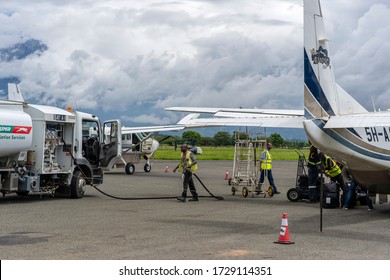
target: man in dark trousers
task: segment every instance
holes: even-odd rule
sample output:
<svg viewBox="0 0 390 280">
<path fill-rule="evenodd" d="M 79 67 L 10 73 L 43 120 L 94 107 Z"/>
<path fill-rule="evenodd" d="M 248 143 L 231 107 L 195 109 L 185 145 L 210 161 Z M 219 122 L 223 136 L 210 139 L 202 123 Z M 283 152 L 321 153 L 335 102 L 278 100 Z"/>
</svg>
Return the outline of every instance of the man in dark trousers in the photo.
<svg viewBox="0 0 390 280">
<path fill-rule="evenodd" d="M 274 182 L 274 180 L 272 172 L 272 157 L 270 153 L 270 151 L 272 148 L 272 143 L 268 142 L 266 146 L 266 148 L 261 155 L 260 160 L 260 170 L 261 174 L 260 175 L 260 179 L 257 188 L 256 188 L 259 193 L 262 193 L 261 187 L 264 181 L 266 175 L 266 178 L 267 176 L 271 187 L 273 188 L 273 193 L 276 194 L 280 194 Z"/>
<path fill-rule="evenodd" d="M 307 167 L 308 165 L 308 179 L 309 197 L 309 201 L 307 201 L 311 203 L 315 203 L 318 201 L 316 188 L 317 184 L 318 176 L 321 165 L 321 160 L 320 155 L 318 152 L 317 148 L 312 145 L 311 144 L 309 153 Z"/>
<path fill-rule="evenodd" d="M 177 197 L 178 201 L 186 202 L 187 194 L 188 187 L 189 187 L 192 195 L 192 198 L 188 201 L 199 201 L 198 195 L 196 191 L 192 176 L 192 173 L 197 170 L 198 166 L 197 165 L 197 161 L 193 153 L 188 150 L 188 145 L 184 143 L 181 147 L 181 159 L 179 165 L 172 171 L 175 172 L 178 170 L 183 172 L 183 191 L 181 196 Z"/>
</svg>

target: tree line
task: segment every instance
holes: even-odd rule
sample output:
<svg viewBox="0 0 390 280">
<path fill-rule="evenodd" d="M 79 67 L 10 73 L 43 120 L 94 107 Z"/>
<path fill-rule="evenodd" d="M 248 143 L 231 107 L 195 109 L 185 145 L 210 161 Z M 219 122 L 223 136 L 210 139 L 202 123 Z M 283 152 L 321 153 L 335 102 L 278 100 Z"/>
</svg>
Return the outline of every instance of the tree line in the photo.
<svg viewBox="0 0 390 280">
<path fill-rule="evenodd" d="M 239 132 L 230 133 L 225 131 L 220 131 L 215 133 L 213 137 L 208 137 L 202 136 L 199 132 L 192 130 L 185 130 L 181 136 L 158 135 L 154 138 L 163 144 L 167 144 L 177 146 L 182 144 L 187 143 L 194 146 L 213 146 L 217 147 L 226 146 L 234 146 L 238 139 L 242 140 L 246 140 L 250 138 L 250 134 Z M 255 139 L 260 140 L 265 140 L 272 143 L 273 147 L 280 148 L 291 148 L 298 149 L 309 146 L 308 141 L 296 140 L 285 140 L 281 135 L 277 133 L 273 133 L 265 139 L 265 136 L 257 138 Z"/>
</svg>

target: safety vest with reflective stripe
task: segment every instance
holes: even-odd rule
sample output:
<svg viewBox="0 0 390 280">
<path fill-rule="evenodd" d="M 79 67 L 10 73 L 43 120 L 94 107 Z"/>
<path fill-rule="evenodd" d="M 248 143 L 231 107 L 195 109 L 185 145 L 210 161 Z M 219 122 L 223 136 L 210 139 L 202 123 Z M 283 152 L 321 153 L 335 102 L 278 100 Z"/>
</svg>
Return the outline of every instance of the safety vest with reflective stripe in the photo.
<svg viewBox="0 0 390 280">
<path fill-rule="evenodd" d="M 262 159 L 261 165 L 261 169 L 266 170 L 271 170 L 272 168 L 272 159 L 271 155 L 268 150 L 266 150 L 262 153 L 264 154 L 265 152 L 265 159 Z"/>
<path fill-rule="evenodd" d="M 192 163 L 191 157 L 190 156 L 191 152 L 189 151 L 187 151 L 185 155 L 186 168 L 187 167 L 189 167 Z M 183 161 L 183 153 L 181 153 L 181 160 L 179 166 L 179 171 L 183 171 L 184 170 Z M 195 164 L 190 168 L 191 172 L 197 171 L 196 170 L 198 169 L 198 165 L 196 164 Z"/>
<path fill-rule="evenodd" d="M 331 177 L 334 177 L 338 175 L 342 172 L 338 165 L 329 157 L 325 155 L 324 157 L 325 161 L 324 165 L 325 169 L 325 173 Z M 332 166 L 329 166 L 329 159 L 332 163 Z"/>
</svg>

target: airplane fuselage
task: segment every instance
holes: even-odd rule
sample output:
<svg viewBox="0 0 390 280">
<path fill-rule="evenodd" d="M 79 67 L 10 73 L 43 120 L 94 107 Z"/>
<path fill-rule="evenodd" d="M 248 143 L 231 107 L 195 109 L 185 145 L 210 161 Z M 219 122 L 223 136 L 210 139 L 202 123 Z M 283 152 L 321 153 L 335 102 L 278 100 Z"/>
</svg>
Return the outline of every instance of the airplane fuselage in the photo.
<svg viewBox="0 0 390 280">
<path fill-rule="evenodd" d="M 326 122 L 318 120 L 309 120 L 304 122 L 304 128 L 309 140 L 317 147 L 326 154 L 332 155 L 337 160 L 348 168 L 353 177 L 362 185 L 368 187 L 371 192 L 382 193 L 388 193 L 390 186 L 390 138 L 389 127 L 344 128 L 328 129 L 323 127 Z"/>
</svg>

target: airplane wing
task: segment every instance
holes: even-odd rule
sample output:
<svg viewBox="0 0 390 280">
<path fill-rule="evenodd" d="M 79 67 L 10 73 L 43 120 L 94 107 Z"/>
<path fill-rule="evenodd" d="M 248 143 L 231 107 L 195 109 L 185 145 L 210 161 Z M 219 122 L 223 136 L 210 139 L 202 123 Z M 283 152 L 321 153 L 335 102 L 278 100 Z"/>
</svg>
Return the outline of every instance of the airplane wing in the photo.
<svg viewBox="0 0 390 280">
<path fill-rule="evenodd" d="M 140 132 L 149 133 L 167 131 L 179 131 L 184 129 L 187 128 L 184 124 L 185 123 L 190 119 L 195 118 L 199 116 L 199 114 L 189 114 L 184 117 L 175 125 L 167 125 L 157 126 L 137 127 L 122 127 L 122 133 L 128 134 L 133 133 L 142 133 Z"/>
<path fill-rule="evenodd" d="M 196 107 L 169 107 L 164 110 L 171 111 L 185 112 L 200 113 L 212 114 L 223 113 L 240 113 L 245 114 L 272 115 L 276 115 L 297 116 L 303 116 L 305 111 L 301 110 L 276 109 L 262 109 L 254 108 L 256 109 L 233 108 L 216 108 Z"/>
<path fill-rule="evenodd" d="M 193 114 L 189 114 L 177 123 L 179 125 L 183 125 L 187 128 L 200 128 L 216 126 L 245 126 L 268 127 L 293 128 L 303 128 L 303 122 L 305 119 L 303 115 L 303 110 L 287 110 L 265 109 L 246 109 L 224 108 L 208 108 L 186 107 L 171 107 L 164 109 L 171 111 L 198 112 Z M 200 118 L 200 113 L 213 114 L 213 117 L 205 118 Z"/>
<path fill-rule="evenodd" d="M 295 128 L 303 128 L 304 117 L 297 117 L 275 116 L 270 117 L 246 118 L 232 118 L 234 117 L 226 118 L 219 118 L 215 117 L 207 118 L 197 118 L 189 119 L 185 122 L 180 121 L 178 124 L 182 124 L 187 128 L 198 128 L 216 126 L 245 126 L 268 127 Z"/>
<path fill-rule="evenodd" d="M 373 112 L 358 114 L 348 115 L 334 116 L 330 117 L 326 124 L 325 124 L 324 128 L 342 128 L 365 127 L 388 127 L 390 123 L 390 111 L 383 112 Z"/>
<path fill-rule="evenodd" d="M 159 126 L 139 127 L 122 127 L 122 133 L 138 133 L 142 132 L 147 133 L 157 132 L 168 131 L 179 131 L 186 128 L 184 125 L 167 125 L 165 126 Z"/>
</svg>

